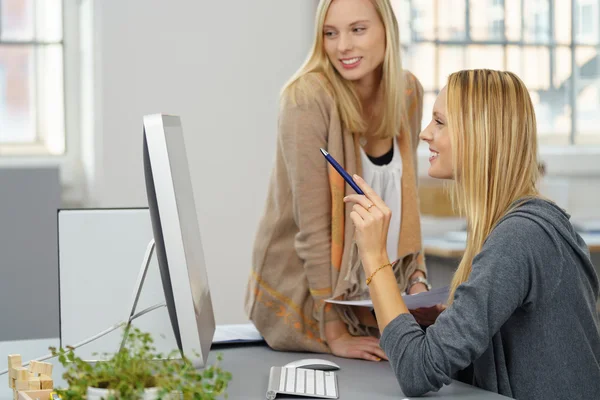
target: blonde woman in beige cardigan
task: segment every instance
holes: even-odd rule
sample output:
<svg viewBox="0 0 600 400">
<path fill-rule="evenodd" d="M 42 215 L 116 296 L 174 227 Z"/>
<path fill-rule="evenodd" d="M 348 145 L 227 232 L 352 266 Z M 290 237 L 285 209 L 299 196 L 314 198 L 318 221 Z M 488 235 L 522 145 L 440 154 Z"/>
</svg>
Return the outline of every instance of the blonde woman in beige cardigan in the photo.
<svg viewBox="0 0 600 400">
<path fill-rule="evenodd" d="M 310 57 L 283 89 L 280 109 L 276 158 L 265 209 L 254 244 L 253 261 L 246 297 L 246 312 L 273 349 L 330 352 L 338 356 L 378 361 L 386 356 L 379 346 L 377 324 L 368 309 L 334 306 L 324 301 L 329 298 L 352 299 L 368 297 L 349 215 L 351 209 L 343 204 L 344 195 L 353 193 L 337 172 L 328 166 L 318 148 L 325 148 L 350 174 L 363 172 L 361 157 L 368 155 L 370 159 L 395 151 L 401 174 L 395 184 L 399 194 L 398 207 L 401 217 L 397 226 L 391 226 L 398 238 L 397 261 L 392 264 L 399 289 L 412 294 L 427 290 L 426 272 L 421 251 L 420 223 L 417 200 L 415 155 L 422 114 L 422 87 L 414 76 L 401 68 L 397 22 L 388 0 L 321 0 L 316 17 L 316 37 Z"/>
</svg>

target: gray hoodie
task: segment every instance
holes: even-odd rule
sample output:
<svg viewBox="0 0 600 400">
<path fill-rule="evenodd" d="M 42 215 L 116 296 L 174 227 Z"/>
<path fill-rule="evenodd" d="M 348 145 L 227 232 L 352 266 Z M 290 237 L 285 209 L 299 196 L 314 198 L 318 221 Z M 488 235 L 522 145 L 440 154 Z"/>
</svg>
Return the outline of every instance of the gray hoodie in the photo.
<svg viewBox="0 0 600 400">
<path fill-rule="evenodd" d="M 488 237 L 481 251 L 474 259 L 470 278 L 456 289 L 454 301 L 424 333 L 411 314 L 401 314 L 388 325 L 382 334 L 381 343 L 405 395 L 415 396 L 438 390 L 459 371 L 469 366 L 473 369 L 473 384 L 484 389 L 519 399 L 600 399 L 600 326 L 596 303 L 599 291 L 599 282 L 586 245 L 573 228 L 566 213 L 551 202 L 536 199 L 525 202 L 501 220 Z"/>
</svg>

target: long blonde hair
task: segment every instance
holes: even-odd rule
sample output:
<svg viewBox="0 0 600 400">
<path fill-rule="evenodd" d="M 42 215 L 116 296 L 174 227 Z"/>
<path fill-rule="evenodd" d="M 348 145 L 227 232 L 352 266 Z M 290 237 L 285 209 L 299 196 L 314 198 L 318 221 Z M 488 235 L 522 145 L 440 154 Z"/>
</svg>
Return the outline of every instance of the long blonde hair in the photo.
<svg viewBox="0 0 600 400">
<path fill-rule="evenodd" d="M 447 108 L 448 124 L 453 152 L 454 183 L 452 187 L 452 197 L 454 205 L 467 220 L 467 247 L 450 286 L 449 304 L 453 301 L 456 288 L 468 279 L 471 272 L 473 259 L 481 250 L 484 242 L 499 220 L 516 206 L 516 200 L 538 196 L 536 185 L 538 178 L 536 119 L 532 102 L 526 87 L 514 73 L 481 69 L 460 71 L 450 75 L 447 86 Z"/>
<path fill-rule="evenodd" d="M 326 15 L 333 0 L 321 0 L 318 6 L 315 22 L 315 36 L 312 48 L 307 59 L 301 67 L 284 86 L 282 92 L 283 96 L 289 95 L 295 102 L 301 89 L 297 83 L 305 76 L 310 73 L 319 73 L 326 78 L 325 89 L 329 91 L 336 101 L 342 123 L 350 132 L 358 134 L 367 134 L 368 125 L 364 118 L 362 106 L 353 84 L 342 77 L 332 65 L 325 51 L 323 42 L 324 34 L 323 29 Z M 379 111 L 379 123 L 373 134 L 381 138 L 397 136 L 400 132 L 401 124 L 404 117 L 404 81 L 402 73 L 398 24 L 389 0 L 370 0 L 374 6 L 384 26 L 386 44 L 381 83 L 383 106 Z"/>
</svg>

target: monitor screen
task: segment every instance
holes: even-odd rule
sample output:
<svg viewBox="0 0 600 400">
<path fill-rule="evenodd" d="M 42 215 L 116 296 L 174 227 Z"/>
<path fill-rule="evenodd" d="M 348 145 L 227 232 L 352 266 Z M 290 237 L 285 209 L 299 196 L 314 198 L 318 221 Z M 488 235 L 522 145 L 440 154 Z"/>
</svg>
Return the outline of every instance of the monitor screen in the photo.
<svg viewBox="0 0 600 400">
<path fill-rule="evenodd" d="M 144 117 L 143 153 L 145 177 L 148 201 L 161 279 L 171 323 L 179 350 L 198 367 L 204 366 L 211 346 L 215 328 L 215 322 L 195 202 L 180 117 L 156 114 Z"/>
</svg>

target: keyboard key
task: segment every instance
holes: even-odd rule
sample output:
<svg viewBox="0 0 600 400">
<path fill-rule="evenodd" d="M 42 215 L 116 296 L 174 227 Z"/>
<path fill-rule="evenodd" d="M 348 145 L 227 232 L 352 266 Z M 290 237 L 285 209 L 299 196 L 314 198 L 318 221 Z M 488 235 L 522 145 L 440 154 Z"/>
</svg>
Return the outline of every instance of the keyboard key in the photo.
<svg viewBox="0 0 600 400">
<path fill-rule="evenodd" d="M 324 371 L 320 370 L 316 370 L 315 372 L 316 382 L 316 394 L 319 395 L 325 395 L 324 380 Z"/>
<path fill-rule="evenodd" d="M 296 378 L 295 369 L 293 368 L 286 368 L 287 370 L 286 391 L 287 392 L 294 392 L 295 390 L 295 376 Z"/>
<path fill-rule="evenodd" d="M 306 370 L 304 369 L 297 369 L 296 372 L 296 392 L 299 393 L 305 393 L 305 380 Z"/>
<path fill-rule="evenodd" d="M 285 368 L 281 368 L 280 378 L 279 391 L 281 392 L 285 391 L 286 373 L 287 369 Z"/>
<path fill-rule="evenodd" d="M 313 370 L 307 370 L 306 373 L 306 394 L 309 394 L 314 395 L 315 393 L 315 371 Z"/>
<path fill-rule="evenodd" d="M 325 372 L 325 379 L 326 395 L 328 396 L 332 396 L 337 397 L 335 381 L 335 377 L 334 373 L 327 371 L 329 372 Z"/>
</svg>

